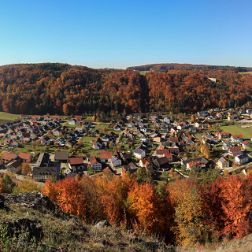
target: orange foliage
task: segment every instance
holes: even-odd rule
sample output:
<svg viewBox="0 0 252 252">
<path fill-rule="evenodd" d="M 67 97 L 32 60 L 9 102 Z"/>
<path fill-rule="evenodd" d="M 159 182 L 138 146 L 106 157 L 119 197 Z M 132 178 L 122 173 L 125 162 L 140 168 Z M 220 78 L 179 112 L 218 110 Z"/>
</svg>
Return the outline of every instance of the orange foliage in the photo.
<svg viewBox="0 0 252 252">
<path fill-rule="evenodd" d="M 252 210 L 252 173 L 246 177 L 237 176 L 219 177 L 212 182 L 198 183 L 196 178 L 181 179 L 167 185 L 166 190 L 162 190 L 162 188 L 158 191 L 155 185 L 149 183 L 139 184 L 136 179 L 125 173 L 121 176 L 116 176 L 107 172 L 100 176 L 93 178 L 85 176 L 65 179 L 57 182 L 47 181 L 42 192 L 56 203 L 64 212 L 78 216 L 88 223 L 93 223 L 106 218 L 112 224 L 119 225 L 123 225 L 128 228 L 132 228 L 136 231 L 141 230 L 163 237 L 169 242 L 175 235 L 177 244 L 184 246 L 192 246 L 196 244 L 205 242 L 209 239 L 222 238 L 226 236 L 237 237 L 242 237 L 251 231 L 252 225 L 249 216 Z M 8 179 L 4 183 L 9 184 Z"/>
<path fill-rule="evenodd" d="M 52 181 L 47 181 L 44 188 L 43 192 L 61 208 L 64 212 L 78 216 L 87 222 L 94 222 L 99 219 L 102 214 L 102 210 L 100 206 L 98 195 L 94 183 L 90 178 L 86 177 L 79 179 L 78 177 L 74 178 L 71 177 L 55 183 L 50 182 Z"/>
<path fill-rule="evenodd" d="M 204 202 L 205 206 L 205 210 L 208 217 L 209 217 L 208 222 L 213 224 L 214 228 L 217 233 L 217 236 L 229 235 L 231 237 L 242 237 L 250 232 L 251 228 L 251 224 L 249 221 L 249 215 L 252 209 L 252 199 L 251 201 L 252 190 L 251 175 L 246 178 L 237 175 L 235 176 L 230 176 L 223 178 L 219 178 L 211 184 L 204 187 L 206 188 L 202 188 L 202 198 Z"/>
<path fill-rule="evenodd" d="M 104 212 L 108 220 L 112 225 L 117 223 L 129 225 L 128 221 L 127 200 L 128 192 L 135 182 L 134 180 L 129 177 L 129 175 L 125 174 L 121 177 L 116 176 L 112 176 L 112 174 L 105 174 L 101 177 L 96 179 L 96 184 L 98 189 L 99 195 Z"/>
<path fill-rule="evenodd" d="M 141 228 L 143 228 L 146 232 L 160 234 L 164 234 L 166 230 L 168 217 L 166 218 L 169 213 L 167 206 L 165 203 L 157 193 L 154 186 L 148 183 L 143 184 L 135 184 L 134 188 L 129 192 L 128 200 L 129 206 L 130 212 L 131 210 L 132 215 L 136 217 L 137 222 Z"/>
<path fill-rule="evenodd" d="M 248 75 L 241 75 L 233 68 L 219 68 L 204 67 L 199 69 L 195 66 L 186 67 L 180 66 L 170 66 L 166 68 L 168 72 L 158 72 L 153 71 L 149 72 L 144 76 L 137 71 L 127 70 L 122 71 L 114 70 L 97 70 L 79 66 L 73 66 L 62 64 L 32 64 L 28 65 L 20 65 L 4 66 L 0 67 L 0 110 L 8 112 L 27 114 L 44 114 L 48 113 L 69 114 L 92 113 L 102 117 L 112 113 L 158 111 L 194 111 L 204 109 L 211 107 L 236 107 L 242 105 L 251 100 L 252 88 L 252 77 Z M 217 79 L 217 83 L 212 82 L 207 77 L 209 76 L 213 77 Z"/>
</svg>

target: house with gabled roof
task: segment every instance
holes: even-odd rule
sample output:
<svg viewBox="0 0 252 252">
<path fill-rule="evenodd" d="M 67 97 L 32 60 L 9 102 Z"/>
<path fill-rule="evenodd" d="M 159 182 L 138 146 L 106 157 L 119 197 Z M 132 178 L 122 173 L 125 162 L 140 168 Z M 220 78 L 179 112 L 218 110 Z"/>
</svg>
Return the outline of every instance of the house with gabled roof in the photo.
<svg viewBox="0 0 252 252">
<path fill-rule="evenodd" d="M 222 157 L 216 162 L 217 169 L 218 168 L 222 170 L 226 169 L 224 168 L 229 168 L 229 162 L 226 158 Z"/>
<path fill-rule="evenodd" d="M 109 161 L 110 166 L 113 168 L 118 167 L 122 165 L 122 163 L 121 159 L 120 159 L 116 156 L 112 156 L 112 157 Z"/>
<path fill-rule="evenodd" d="M 158 149 L 154 152 L 154 156 L 158 157 L 159 158 L 165 157 L 170 161 L 172 161 L 173 157 L 172 153 L 167 149 Z"/>
<path fill-rule="evenodd" d="M 138 159 L 141 159 L 145 157 L 146 156 L 146 152 L 142 149 L 138 148 L 139 149 L 135 149 L 133 152 L 134 157 Z"/>
<path fill-rule="evenodd" d="M 162 158 L 155 158 L 153 159 L 153 163 L 157 170 L 166 170 L 170 168 L 169 163 L 169 162 L 168 158 L 164 157 L 160 157 Z"/>
<path fill-rule="evenodd" d="M 240 146 L 231 146 L 230 148 L 229 146 L 228 153 L 229 155 L 234 157 L 242 154 L 242 151 Z"/>
<path fill-rule="evenodd" d="M 249 156 L 246 154 L 245 153 L 235 156 L 235 163 L 241 165 L 242 165 L 249 162 Z"/>
<path fill-rule="evenodd" d="M 49 167 L 34 167 L 32 171 L 32 178 L 37 181 L 42 182 L 44 182 L 49 179 L 54 180 L 60 179 L 59 178 L 60 174 L 60 170 L 59 166 L 53 166 Z"/>
<path fill-rule="evenodd" d="M 98 163 L 98 160 L 94 157 L 90 159 L 90 165 L 94 171 L 101 171 L 102 169 L 102 165 L 99 161 Z"/>
<path fill-rule="evenodd" d="M 113 155 L 114 154 L 110 151 L 102 150 L 100 153 L 99 157 L 102 163 L 105 163 L 110 161 Z"/>
<path fill-rule="evenodd" d="M 103 141 L 99 138 L 98 138 L 92 142 L 92 145 L 93 149 L 99 150 L 100 149 L 104 148 L 104 146 Z"/>
<path fill-rule="evenodd" d="M 71 157 L 70 159 L 69 157 L 69 162 L 70 168 L 73 173 L 81 173 L 87 170 L 87 165 L 88 164 L 84 163 L 84 158 L 82 157 Z"/>
<path fill-rule="evenodd" d="M 64 162 L 64 163 L 68 162 L 69 156 L 69 155 L 68 151 L 56 151 L 55 154 L 54 160 L 57 162 Z"/>
<path fill-rule="evenodd" d="M 131 162 L 128 164 L 123 166 L 123 169 L 127 172 L 132 173 L 136 171 L 137 170 L 137 166 L 132 162 Z"/>
<path fill-rule="evenodd" d="M 4 163 L 8 163 L 9 162 L 17 159 L 18 157 L 15 153 L 6 151 L 5 151 L 1 153 L 0 158 Z"/>
<path fill-rule="evenodd" d="M 199 158 L 189 159 L 182 159 L 181 164 L 181 165 L 186 166 L 184 167 L 188 170 L 191 170 L 195 168 L 206 168 L 207 164 L 208 164 L 208 160 L 202 157 L 197 157 Z"/>
<path fill-rule="evenodd" d="M 22 152 L 18 154 L 18 156 L 22 161 L 26 163 L 30 163 L 31 161 L 31 154 L 29 153 Z"/>
</svg>

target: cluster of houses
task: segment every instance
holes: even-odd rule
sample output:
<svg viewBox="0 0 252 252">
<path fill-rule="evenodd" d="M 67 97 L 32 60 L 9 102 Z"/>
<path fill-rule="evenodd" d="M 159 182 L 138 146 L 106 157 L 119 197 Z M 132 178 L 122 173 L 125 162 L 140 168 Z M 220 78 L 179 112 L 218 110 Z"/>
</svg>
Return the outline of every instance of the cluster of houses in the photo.
<svg viewBox="0 0 252 252">
<path fill-rule="evenodd" d="M 92 123 L 84 122 L 81 117 L 76 117 L 76 119 L 64 120 L 62 118 L 54 116 L 44 116 L 46 117 L 38 116 L 32 116 L 28 117 L 23 117 L 20 121 L 8 122 L 0 125 L 0 143 L 2 148 L 7 148 L 9 149 L 34 144 L 36 145 L 47 146 L 64 147 L 71 148 L 78 144 L 81 138 L 90 131 L 90 129 L 95 127 Z"/>
<path fill-rule="evenodd" d="M 217 132 L 215 135 L 215 142 L 219 143 L 221 147 L 222 152 L 222 156 L 220 158 L 217 162 L 217 167 L 223 170 L 226 168 L 234 167 L 232 166 L 237 165 L 243 165 L 249 163 L 250 159 L 249 155 L 248 155 L 251 142 L 250 140 L 245 140 L 241 137 L 237 136 L 234 136 L 229 133 L 221 132 Z M 213 136 L 210 137 L 213 138 Z M 210 135 L 209 133 L 208 136 Z M 219 142 L 216 141 L 218 140 Z"/>
<path fill-rule="evenodd" d="M 23 163 L 29 164 L 30 168 L 29 175 L 35 180 L 44 182 L 49 178 L 57 179 L 78 174 L 93 174 L 108 168 L 115 174 L 120 175 L 124 170 L 132 173 L 141 168 L 154 175 L 172 169 L 185 170 L 189 171 L 216 168 L 223 170 L 227 168 L 246 164 L 250 162 L 249 151 L 252 142 L 224 132 L 210 132 L 209 129 L 214 121 L 226 119 L 235 113 L 241 118 L 242 112 L 227 111 L 216 109 L 217 110 L 202 111 L 197 113 L 194 118 L 181 119 L 160 115 L 144 115 L 140 114 L 130 115 L 123 119 L 112 123 L 111 131 L 101 134 L 95 130 L 94 124 L 80 119 L 72 119 L 67 122 L 71 127 L 64 126 L 66 122 L 59 118 L 23 118 L 20 122 L 6 123 L 0 127 L 0 139 L 7 143 L 40 141 L 47 145 L 56 145 L 58 150 L 52 153 L 46 152 L 36 154 L 23 152 L 16 154 L 10 151 L 3 151 L 0 156 L 0 167 L 16 173 L 21 173 Z M 69 154 L 72 152 L 64 147 L 73 147 L 85 135 L 91 135 L 93 139 L 90 144 L 92 149 L 96 150 L 95 154 Z M 219 154 L 215 157 L 207 158 L 201 153 L 194 150 L 201 144 L 207 145 L 211 149 L 219 150 Z M 252 111 L 246 110 L 244 115 L 248 116 Z M 196 136 L 199 132 L 202 136 L 199 140 Z"/>
</svg>

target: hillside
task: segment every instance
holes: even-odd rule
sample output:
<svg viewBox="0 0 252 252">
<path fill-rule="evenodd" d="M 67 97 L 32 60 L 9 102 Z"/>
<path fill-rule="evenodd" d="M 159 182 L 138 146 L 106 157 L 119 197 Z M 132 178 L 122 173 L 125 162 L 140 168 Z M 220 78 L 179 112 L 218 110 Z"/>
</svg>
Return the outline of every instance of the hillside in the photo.
<svg viewBox="0 0 252 252">
<path fill-rule="evenodd" d="M 194 67 L 185 68 L 181 67 L 175 68 L 167 73 L 157 72 L 150 72 L 143 75 L 140 72 L 131 70 L 101 70 L 92 69 L 82 66 L 74 66 L 63 64 L 54 64 L 46 63 L 40 64 L 6 65 L 0 67 L 0 111 L 16 114 L 97 114 L 105 116 L 128 113 L 157 111 L 190 112 L 213 107 L 219 107 L 223 108 L 240 106 L 251 100 L 252 88 L 252 75 L 242 75 L 235 71 L 231 68 L 217 69 L 209 67 L 202 71 Z M 216 78 L 216 82 L 209 79 L 209 77 Z"/>
<path fill-rule="evenodd" d="M 100 222 L 95 225 L 87 225 L 82 223 L 75 217 L 63 213 L 47 198 L 38 193 L 25 193 L 17 195 L 5 194 L 0 194 L 0 247 L 1 251 L 28 251 L 49 251 L 53 252 L 62 251 L 130 251 L 155 251 L 159 252 L 164 251 L 178 252 L 195 251 L 208 252 L 212 251 L 225 252 L 247 252 L 251 251 L 252 245 L 252 235 L 248 235 L 242 239 L 232 241 L 221 244 L 217 244 L 205 247 L 186 249 L 165 245 L 153 237 L 149 237 L 144 235 L 140 236 L 119 228 L 109 226 L 104 222 Z"/>
<path fill-rule="evenodd" d="M 39 193 L 26 193 L 15 195 L 0 195 L 0 251 L 53 251 L 133 251 L 163 251 L 166 246 L 155 239 L 151 237 L 137 236 L 132 233 L 124 231 L 114 227 L 108 226 L 103 221 L 95 225 L 87 225 L 82 223 L 75 217 L 63 213 L 50 201 Z"/>
</svg>

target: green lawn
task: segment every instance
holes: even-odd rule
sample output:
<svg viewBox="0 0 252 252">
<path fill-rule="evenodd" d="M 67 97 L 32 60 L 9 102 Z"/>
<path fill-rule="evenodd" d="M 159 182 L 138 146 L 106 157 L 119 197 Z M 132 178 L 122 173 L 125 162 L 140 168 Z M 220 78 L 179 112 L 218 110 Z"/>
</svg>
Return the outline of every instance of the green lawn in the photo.
<svg viewBox="0 0 252 252">
<path fill-rule="evenodd" d="M 231 125 L 229 126 L 222 126 L 221 128 L 224 132 L 228 132 L 235 136 L 236 135 L 242 135 L 244 139 L 245 138 L 252 138 L 252 127 L 246 128 L 242 128 L 241 125 Z"/>
<path fill-rule="evenodd" d="M 98 130 L 103 130 L 101 131 L 108 130 L 109 131 L 110 130 L 109 125 L 109 123 L 100 122 L 96 122 L 95 128 Z"/>
<path fill-rule="evenodd" d="M 0 120 L 3 121 L 12 121 L 16 120 L 20 118 L 20 115 L 7 113 L 5 112 L 0 112 Z"/>
</svg>

